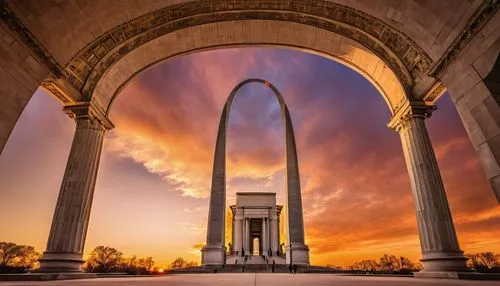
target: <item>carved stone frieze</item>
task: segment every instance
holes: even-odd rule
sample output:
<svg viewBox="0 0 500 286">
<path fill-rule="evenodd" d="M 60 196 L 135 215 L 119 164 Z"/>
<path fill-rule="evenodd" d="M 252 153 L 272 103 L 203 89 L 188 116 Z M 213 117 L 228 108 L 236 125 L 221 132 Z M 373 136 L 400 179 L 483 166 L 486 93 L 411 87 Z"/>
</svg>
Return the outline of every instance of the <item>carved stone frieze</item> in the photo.
<svg viewBox="0 0 500 286">
<path fill-rule="evenodd" d="M 80 89 L 87 98 L 91 96 L 94 88 L 107 69 L 129 52 L 144 43 L 165 34 L 184 28 L 215 22 L 239 20 L 273 20 L 294 22 L 313 26 L 337 33 L 357 41 L 378 55 L 392 68 L 407 90 L 412 85 L 413 81 L 425 73 L 432 64 L 430 57 L 410 38 L 378 19 L 355 9 L 327 1 L 307 1 L 303 0 L 287 1 L 273 1 L 269 0 L 251 1 L 233 1 L 211 0 L 209 1 L 194 1 L 171 6 L 150 13 L 118 26 L 102 35 L 95 41 L 87 46 L 74 57 L 65 68 L 64 75 L 70 82 Z"/>
<path fill-rule="evenodd" d="M 436 80 L 432 86 L 423 94 L 422 99 L 426 102 L 435 102 L 441 95 L 445 93 L 447 89 L 445 85 L 440 81 Z"/>
<path fill-rule="evenodd" d="M 57 87 L 52 80 L 46 80 L 42 82 L 41 86 L 47 90 L 53 95 L 60 101 L 64 104 L 67 104 L 71 102 L 59 88 L 57 88 Z"/>
<path fill-rule="evenodd" d="M 489 20 L 500 8 L 500 0 L 484 0 L 484 1 L 471 17 L 468 21 L 465 27 L 460 34 L 452 43 L 444 54 L 434 65 L 429 72 L 429 75 L 435 78 L 439 78 L 443 71 L 457 58 L 460 53 Z"/>
<path fill-rule="evenodd" d="M 388 64 L 401 82 L 407 93 L 411 95 L 411 87 L 423 77 L 427 75 L 437 77 L 459 54 L 470 41 L 499 9 L 499 0 L 485 0 L 469 20 L 463 31 L 452 43 L 445 54 L 438 62 L 434 63 L 427 53 L 410 38 L 386 23 L 368 14 L 347 6 L 323 0 L 314 1 L 302 0 L 279 1 L 273 0 L 198 0 L 169 6 L 146 14 L 119 25 L 105 32 L 79 52 L 62 68 L 44 47 L 22 23 L 6 4 L 0 12 L 0 19 L 24 42 L 51 73 L 58 78 L 64 78 L 83 94 L 85 100 L 89 100 L 99 80 L 110 67 L 128 53 L 148 41 L 177 30 L 209 23 L 239 20 L 271 20 L 293 22 L 313 26 L 339 34 L 358 42 L 376 54 Z M 42 85 L 52 91 L 50 82 Z M 62 99 L 61 94 L 54 94 Z"/>
</svg>

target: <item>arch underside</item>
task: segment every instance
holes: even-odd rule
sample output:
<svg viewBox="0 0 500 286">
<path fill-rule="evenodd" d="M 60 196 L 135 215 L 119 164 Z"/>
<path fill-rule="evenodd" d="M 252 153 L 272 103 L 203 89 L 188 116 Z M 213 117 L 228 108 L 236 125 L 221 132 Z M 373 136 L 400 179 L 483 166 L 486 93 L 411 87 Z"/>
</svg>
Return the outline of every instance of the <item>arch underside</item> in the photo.
<svg viewBox="0 0 500 286">
<path fill-rule="evenodd" d="M 132 52 L 154 40 L 174 33 L 179 37 L 184 37 L 185 33 L 177 33 L 189 28 L 202 30 L 202 43 L 189 44 L 189 39 L 179 39 L 184 48 L 176 46 L 176 40 L 169 43 L 174 47 L 165 47 L 170 53 L 152 55 L 156 61 L 170 57 L 200 50 L 239 45 L 271 45 L 296 48 L 338 59 L 361 72 L 372 81 L 386 99 L 392 113 L 404 99 L 433 102 L 446 90 L 438 78 L 497 11 L 499 6 L 496 0 L 456 0 L 430 1 L 412 0 L 402 1 L 384 0 L 376 1 L 320 0 L 316 1 L 298 0 L 279 1 L 271 0 L 204 0 L 200 1 L 182 0 L 131 0 L 119 3 L 99 0 L 42 2 L 29 0 L 6 0 L 1 3 L 0 17 L 6 25 L 35 56 L 40 63 L 51 75 L 41 84 L 65 105 L 71 105 L 79 101 L 89 101 L 98 102 L 103 112 L 110 108 L 106 97 L 113 97 L 128 80 L 116 75 L 120 72 L 110 70 Z M 331 47 L 322 46 L 332 33 L 353 41 L 359 49 L 377 57 L 394 73 L 404 93 L 392 92 L 390 85 L 394 77 L 378 79 L 375 72 L 358 63 L 358 55 L 346 56 L 333 52 Z M 107 85 L 107 75 L 117 76 L 117 82 L 106 96 L 93 98 L 101 84 Z M 244 29 L 241 38 L 231 38 L 231 30 L 220 28 L 229 22 L 237 25 L 234 32 L 239 36 L 237 29 Z M 274 21 L 278 23 L 271 28 L 242 24 L 254 21 Z M 282 32 L 294 24 L 304 25 L 309 28 Z M 155 62 L 151 60 L 138 66 L 135 73 Z M 258 33 L 272 35 L 271 39 L 257 39 Z M 218 32 L 206 31 L 201 27 L 210 27 Z M 308 29 L 317 37 L 302 33 Z M 285 36 L 276 39 L 277 32 Z M 327 37 L 318 39 L 318 34 Z"/>
<path fill-rule="evenodd" d="M 291 48 L 321 55 L 337 61 L 346 65 L 357 71 L 374 84 L 383 96 L 392 112 L 406 99 L 405 90 L 397 76 L 392 70 L 382 59 L 366 48 L 353 40 L 335 33 L 311 26 L 297 23 L 269 20 L 244 20 L 205 24 L 176 31 L 154 39 L 130 51 L 111 67 L 100 79 L 93 92 L 92 101 L 104 111 L 109 113 L 112 102 L 126 84 L 138 73 L 148 67 L 164 59 L 199 51 L 229 47 L 256 46 L 254 45 Z"/>
<path fill-rule="evenodd" d="M 413 2 L 397 5 L 386 3 L 387 15 L 381 14 L 374 6 L 367 3 L 355 5 L 341 1 L 303 1 L 299 0 L 285 1 L 258 0 L 240 1 L 206 0 L 202 1 L 187 1 L 159 3 L 153 6 L 163 8 L 151 11 L 110 28 L 69 58 L 66 51 L 59 51 L 57 57 L 50 59 L 53 75 L 70 83 L 79 93 L 75 96 L 64 96 L 51 77 L 42 84 L 60 99 L 66 98 L 68 102 L 92 100 L 106 112 L 109 108 L 109 102 L 99 89 L 112 86 L 107 92 L 113 96 L 128 80 L 121 77 L 120 73 L 128 74 L 129 78 L 132 73 L 126 70 L 122 71 L 114 67 L 124 61 L 133 62 L 132 69 L 138 72 L 155 62 L 174 56 L 196 51 L 238 45 L 277 45 L 302 49 L 336 59 L 360 72 L 376 86 L 385 98 L 392 113 L 404 99 L 413 99 L 412 88 L 422 79 L 430 80 L 426 75 L 434 61 L 414 40 L 384 21 L 388 21 L 414 36 L 418 42 L 429 44 L 429 39 L 420 38 L 396 15 L 390 16 L 392 12 L 401 14 L 400 9 L 414 8 L 420 14 L 432 7 L 423 7 Z M 137 50 L 146 51 L 142 56 L 150 59 L 139 64 L 140 59 L 131 59 L 130 54 Z M 18 10 L 29 10 L 31 3 L 17 4 L 13 2 L 10 6 Z M 163 44 L 164 53 L 153 48 L 144 49 L 152 43 Z M 105 19 L 102 27 L 109 26 L 112 21 Z M 150 3 L 146 1 L 143 9 L 148 10 Z M 118 82 L 109 85 L 108 77 Z M 416 28 L 426 23 L 413 23 Z M 64 68 L 59 64 L 69 59 Z M 73 49 L 76 44 L 72 43 L 68 46 Z M 43 30 L 38 32 L 42 35 L 47 32 Z M 411 12 L 409 17 L 416 18 Z M 396 88 L 395 81 L 401 86 Z M 125 4 L 124 9 L 131 9 Z M 31 20 L 23 19 L 30 24 Z"/>
</svg>

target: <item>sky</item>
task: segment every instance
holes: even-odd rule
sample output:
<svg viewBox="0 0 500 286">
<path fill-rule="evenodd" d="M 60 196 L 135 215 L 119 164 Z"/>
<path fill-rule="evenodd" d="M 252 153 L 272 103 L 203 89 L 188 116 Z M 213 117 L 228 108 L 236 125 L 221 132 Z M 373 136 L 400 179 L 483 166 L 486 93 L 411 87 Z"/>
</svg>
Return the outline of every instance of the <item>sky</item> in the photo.
<svg viewBox="0 0 500 286">
<path fill-rule="evenodd" d="M 385 253 L 408 257 L 416 261 L 421 258 L 414 207 L 399 135 L 386 127 L 390 113 L 382 96 L 364 77 L 347 67 L 328 59 L 298 51 L 266 48 L 232 48 L 198 53 L 171 59 L 157 64 L 132 79 L 113 104 L 110 117 L 117 127 L 106 134 L 99 170 L 84 255 L 100 244 L 115 247 L 126 255 L 153 256 L 158 265 L 165 266 L 177 257 L 200 262 L 199 248 L 205 243 L 212 163 L 218 122 L 224 102 L 235 85 L 249 77 L 259 77 L 273 83 L 282 94 L 289 108 L 295 131 L 301 181 L 306 241 L 311 250 L 311 263 L 322 265 L 329 264 L 345 266 L 362 259 L 378 258 Z M 41 252 L 45 249 L 51 221 L 75 128 L 74 122 L 62 112 L 60 104 L 40 88 L 29 102 L 14 129 L 0 158 L 0 240 L 32 245 Z M 478 159 L 449 96 L 445 93 L 437 103 L 438 110 L 426 121 L 445 186 L 461 247 L 465 252 L 500 251 L 500 209 L 488 184 Z M 243 87 L 236 95 L 229 118 L 227 169 L 227 205 L 234 204 L 236 192 L 249 191 L 277 192 L 278 204 L 283 204 L 285 182 L 284 134 L 278 102 L 270 89 L 261 84 L 253 83 Z"/>
</svg>

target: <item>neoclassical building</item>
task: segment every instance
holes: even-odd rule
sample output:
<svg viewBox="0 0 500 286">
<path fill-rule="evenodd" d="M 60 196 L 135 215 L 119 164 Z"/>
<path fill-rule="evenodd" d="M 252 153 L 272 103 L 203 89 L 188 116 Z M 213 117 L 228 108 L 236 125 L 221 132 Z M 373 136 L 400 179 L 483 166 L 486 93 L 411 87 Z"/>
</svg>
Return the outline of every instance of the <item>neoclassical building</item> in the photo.
<svg viewBox="0 0 500 286">
<path fill-rule="evenodd" d="M 276 263 L 282 263 L 286 262 L 282 258 L 282 249 L 280 249 L 280 216 L 283 206 L 276 204 L 276 193 L 254 192 L 249 193 L 236 193 L 236 204 L 230 206 L 232 214 L 232 240 L 230 250 L 231 255 L 226 258 L 226 264 L 243 264 L 246 256 L 262 256 Z M 261 263 L 266 263 L 263 259 Z"/>
<path fill-rule="evenodd" d="M 114 127 L 109 117 L 112 104 L 124 86 L 138 73 L 160 61 L 198 51 L 256 45 L 300 50 L 340 62 L 360 73 L 376 87 L 386 102 L 389 111 L 388 126 L 400 135 L 414 201 L 424 267 L 421 276 L 457 277 L 466 269 L 465 260 L 459 245 L 440 173 L 425 122 L 435 110 L 434 103 L 444 92 L 448 91 L 483 167 L 492 190 L 500 202 L 500 92 L 498 82 L 500 75 L 500 17 L 498 0 L 448 0 L 436 1 L 402 0 L 357 1 L 341 0 L 252 0 L 238 1 L 216 0 L 193 1 L 185 0 L 138 0 L 122 1 L 78 0 L 72 1 L 0 0 L 0 150 L 2 150 L 21 113 L 36 89 L 43 87 L 59 101 L 64 111 L 76 122 L 75 134 L 41 265 L 43 272 L 80 271 L 102 145 L 106 132 Z M 214 222 L 211 240 L 217 245 L 221 223 Z M 220 195 L 212 204 L 220 204 L 226 196 Z M 301 233 L 289 235 L 300 241 Z M 362 111 L 362 105 L 352 112 Z M 210 214 L 219 218 L 219 212 Z"/>
</svg>

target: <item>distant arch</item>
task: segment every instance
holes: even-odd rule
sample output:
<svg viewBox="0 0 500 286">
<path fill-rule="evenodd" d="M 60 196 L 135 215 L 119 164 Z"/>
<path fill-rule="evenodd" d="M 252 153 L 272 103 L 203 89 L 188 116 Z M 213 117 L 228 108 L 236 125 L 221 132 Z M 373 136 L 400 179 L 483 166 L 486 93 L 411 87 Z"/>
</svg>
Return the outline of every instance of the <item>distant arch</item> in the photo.
<svg viewBox="0 0 500 286">
<path fill-rule="evenodd" d="M 224 259 L 225 247 L 225 212 L 226 190 L 226 140 L 227 124 L 229 119 L 229 115 L 233 100 L 237 92 L 246 84 L 255 82 L 264 84 L 272 90 L 279 103 L 285 129 L 286 161 L 287 174 L 285 212 L 287 227 L 287 245 L 294 245 L 294 253 L 299 254 L 301 249 L 306 251 L 306 254 L 301 256 L 307 258 L 305 264 L 309 264 L 308 249 L 305 245 L 303 216 L 302 209 L 302 204 L 298 163 L 293 127 L 288 108 L 281 94 L 276 87 L 269 82 L 259 78 L 250 78 L 241 82 L 233 89 L 225 103 L 221 116 L 218 131 L 215 149 L 208 220 L 207 243 L 203 250 L 202 264 L 207 265 L 218 265 L 226 263 Z M 297 260 L 296 264 L 301 264 Z"/>
</svg>

